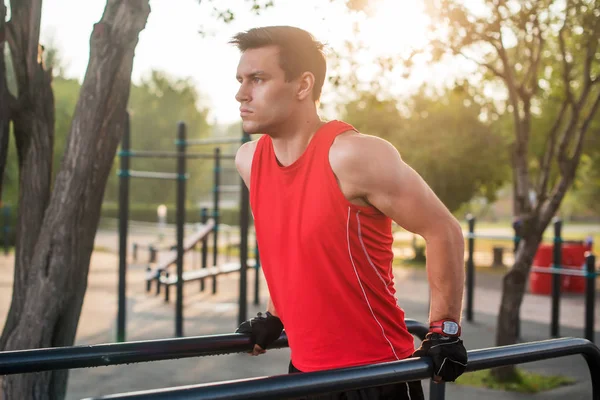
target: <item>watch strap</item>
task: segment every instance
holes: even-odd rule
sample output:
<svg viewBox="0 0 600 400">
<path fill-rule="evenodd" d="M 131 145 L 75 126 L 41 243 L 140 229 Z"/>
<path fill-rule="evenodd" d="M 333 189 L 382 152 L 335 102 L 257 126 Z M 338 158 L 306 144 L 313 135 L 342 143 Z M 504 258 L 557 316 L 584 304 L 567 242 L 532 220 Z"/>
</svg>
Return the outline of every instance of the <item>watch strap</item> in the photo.
<svg viewBox="0 0 600 400">
<path fill-rule="evenodd" d="M 459 337 L 461 334 L 461 328 L 460 324 L 456 321 L 452 319 L 444 319 L 440 320 L 431 322 L 429 328 L 430 332 L 437 333 L 444 336 L 455 337 Z M 456 328 L 455 332 L 448 332 L 444 325 L 448 322 L 454 325 L 455 323 Z"/>
</svg>

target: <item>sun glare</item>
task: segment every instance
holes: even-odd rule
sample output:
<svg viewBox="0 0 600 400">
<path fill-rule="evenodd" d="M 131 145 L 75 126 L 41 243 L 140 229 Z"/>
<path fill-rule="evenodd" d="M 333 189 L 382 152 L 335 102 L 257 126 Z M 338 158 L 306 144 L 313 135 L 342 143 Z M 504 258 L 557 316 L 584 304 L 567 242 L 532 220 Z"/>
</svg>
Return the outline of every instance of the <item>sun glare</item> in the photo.
<svg viewBox="0 0 600 400">
<path fill-rule="evenodd" d="M 360 36 L 370 50 L 378 55 L 395 54 L 408 54 L 411 50 L 424 47 L 426 43 L 426 35 L 428 23 L 428 19 L 423 8 L 423 2 L 415 0 L 379 0 L 373 2 L 371 11 L 360 27 Z"/>
</svg>

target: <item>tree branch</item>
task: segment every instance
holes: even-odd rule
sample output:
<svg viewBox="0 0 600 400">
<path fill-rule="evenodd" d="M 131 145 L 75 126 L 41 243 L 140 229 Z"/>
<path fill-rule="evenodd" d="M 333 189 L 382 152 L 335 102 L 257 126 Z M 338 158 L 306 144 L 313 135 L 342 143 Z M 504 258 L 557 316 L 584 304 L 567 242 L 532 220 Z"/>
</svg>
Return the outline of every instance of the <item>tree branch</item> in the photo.
<svg viewBox="0 0 600 400">
<path fill-rule="evenodd" d="M 555 153 L 555 149 L 558 133 L 560 127 L 567 108 L 567 102 L 563 102 L 561 109 L 549 133 L 542 162 L 540 168 L 541 171 L 540 182 L 538 189 L 538 198 L 547 198 L 547 190 L 550 173 L 550 167 L 552 159 Z"/>
<path fill-rule="evenodd" d="M 500 71 L 491 64 L 475 60 L 475 59 L 465 54 L 461 51 L 456 52 L 462 56 L 466 59 L 486 68 L 491 72 L 498 77 L 504 79 L 502 80 L 506 79 L 506 77 L 504 73 Z"/>
<path fill-rule="evenodd" d="M 565 19 L 562 26 L 559 31 L 558 35 L 560 52 L 561 52 L 563 68 L 563 74 L 562 74 L 566 97 L 570 105 L 573 107 L 575 106 L 574 96 L 570 86 L 571 78 L 571 63 L 567 60 L 564 33 L 567 27 L 568 15 L 571 1 L 567 0 L 565 10 Z"/>
<path fill-rule="evenodd" d="M 586 55 L 584 65 L 584 81 L 586 85 L 590 85 L 599 79 L 597 76 L 594 80 L 591 75 L 592 71 L 591 67 L 598 45 L 598 33 L 600 25 L 599 18 L 594 18 L 595 23 L 592 32 L 588 37 L 588 43 L 586 43 Z"/>
<path fill-rule="evenodd" d="M 531 54 L 532 60 L 529 65 L 529 68 L 526 73 L 523 82 L 524 87 L 527 83 L 530 89 L 525 89 L 529 97 L 532 97 L 537 91 L 538 86 L 539 66 L 541 58 L 541 55 L 544 44 L 544 40 L 542 36 L 542 31 L 539 26 L 539 21 L 536 14 L 534 21 L 534 29 L 536 33 L 532 39 Z M 537 46 L 535 46 L 535 42 L 537 39 Z M 538 52 L 535 52 L 536 48 Z"/>
<path fill-rule="evenodd" d="M 583 123 L 578 133 L 575 153 L 570 161 L 573 165 L 574 169 L 579 161 L 579 159 L 582 151 L 584 139 L 586 133 L 589 128 L 594 117 L 600 106 L 600 92 L 599 92 L 588 114 L 585 118 Z"/>
</svg>

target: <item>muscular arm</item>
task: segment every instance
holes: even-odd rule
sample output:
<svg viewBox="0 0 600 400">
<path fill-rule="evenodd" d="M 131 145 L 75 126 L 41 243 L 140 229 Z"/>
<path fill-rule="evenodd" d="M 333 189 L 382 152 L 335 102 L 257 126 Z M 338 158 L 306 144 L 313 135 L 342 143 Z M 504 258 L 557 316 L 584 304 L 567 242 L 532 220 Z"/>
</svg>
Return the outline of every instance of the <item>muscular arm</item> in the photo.
<svg viewBox="0 0 600 400">
<path fill-rule="evenodd" d="M 249 190 L 250 188 L 251 166 L 254 153 L 256 146 L 257 141 L 253 141 L 244 144 L 240 147 L 236 153 L 235 161 L 236 167 L 239 173 L 246 185 Z M 269 298 L 267 307 L 267 311 L 273 315 L 278 317 L 278 315 L 271 299 Z"/>
<path fill-rule="evenodd" d="M 361 200 L 372 205 L 407 230 L 422 236 L 426 240 L 428 282 L 431 288 L 431 297 L 430 322 L 449 317 L 460 322 L 464 283 L 464 243 L 461 228 L 458 222 L 420 176 L 402 160 L 397 150 L 389 143 L 376 137 L 354 133 L 346 133 L 337 138 L 330 151 L 330 163 L 344 193 L 350 199 Z"/>
</svg>

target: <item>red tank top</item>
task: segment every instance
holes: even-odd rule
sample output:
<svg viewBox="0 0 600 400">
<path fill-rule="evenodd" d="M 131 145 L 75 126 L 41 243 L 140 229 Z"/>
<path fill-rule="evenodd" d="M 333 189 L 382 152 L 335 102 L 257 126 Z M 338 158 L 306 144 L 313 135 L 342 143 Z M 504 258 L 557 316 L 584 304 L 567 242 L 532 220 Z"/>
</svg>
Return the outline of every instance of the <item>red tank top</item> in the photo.
<svg viewBox="0 0 600 400">
<path fill-rule="evenodd" d="M 258 140 L 252 163 L 250 187 L 250 198 L 263 269 L 272 301 L 285 327 L 294 366 L 304 372 L 361 365 L 402 359 L 410 356 L 414 350 L 414 341 L 404 322 L 404 312 L 396 303 L 392 267 L 393 256 L 392 249 L 391 219 L 372 207 L 354 205 L 347 200 L 341 191 L 329 162 L 329 150 L 336 136 L 355 128 L 341 121 L 330 121 L 319 129 L 299 159 L 289 166 L 283 167 L 277 161 L 270 136 L 265 135 Z"/>
</svg>

